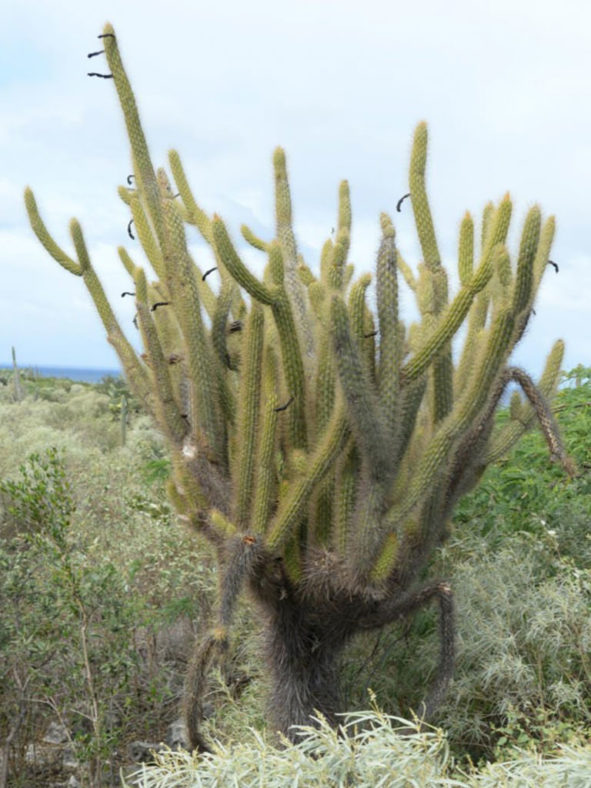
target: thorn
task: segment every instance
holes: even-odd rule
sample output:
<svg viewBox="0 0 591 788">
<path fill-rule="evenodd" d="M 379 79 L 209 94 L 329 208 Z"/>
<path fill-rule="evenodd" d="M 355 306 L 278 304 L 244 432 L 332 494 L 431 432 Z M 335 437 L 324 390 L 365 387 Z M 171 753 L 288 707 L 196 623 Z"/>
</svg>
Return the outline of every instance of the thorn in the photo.
<svg viewBox="0 0 591 788">
<path fill-rule="evenodd" d="M 558 264 L 551 260 L 546 261 L 555 268 L 556 273 L 560 272 L 559 271 L 559 267 Z"/>
<path fill-rule="evenodd" d="M 408 193 L 402 196 L 398 201 L 396 207 L 397 212 L 401 212 L 401 207 L 402 203 L 406 198 L 410 197 L 410 193 Z"/>
<path fill-rule="evenodd" d="M 135 296 L 135 293 L 133 292 L 125 291 L 121 293 L 121 296 L 122 298 L 126 296 Z"/>
<path fill-rule="evenodd" d="M 370 338 L 375 336 L 379 333 L 378 332 L 376 329 L 375 331 L 365 334 L 364 333 L 364 338 Z"/>
<path fill-rule="evenodd" d="M 128 175 L 126 180 L 128 185 L 132 185 L 132 181 L 135 177 L 135 175 L 133 174 L 129 174 L 131 175 Z"/>
<path fill-rule="evenodd" d="M 284 405 L 274 408 L 274 411 L 277 412 L 285 411 L 290 405 L 294 400 L 294 396 L 292 395 L 285 405 Z"/>
<path fill-rule="evenodd" d="M 206 281 L 205 280 L 208 275 L 218 269 L 216 268 L 218 267 L 213 267 L 205 272 L 202 276 L 202 281 Z"/>
<path fill-rule="evenodd" d="M 91 58 L 102 54 L 106 51 L 104 50 L 105 49 L 93 52 L 92 52 L 87 55 L 88 58 Z"/>
<path fill-rule="evenodd" d="M 101 39 L 109 37 L 114 38 L 115 38 L 115 35 L 110 33 L 106 33 L 108 34 L 101 34 L 96 37 L 99 39 Z"/>
<path fill-rule="evenodd" d="M 135 328 L 138 329 L 137 314 L 137 312 L 134 316 L 133 321 L 132 321 Z"/>
<path fill-rule="evenodd" d="M 157 302 L 151 307 L 151 311 L 155 311 L 158 307 L 166 305 L 170 305 L 170 302 L 166 302 L 162 301 L 164 302 Z"/>
<path fill-rule="evenodd" d="M 242 329 L 242 322 L 240 321 L 235 321 L 230 324 L 229 328 L 229 332 L 232 333 L 243 330 Z"/>
<path fill-rule="evenodd" d="M 131 225 L 132 225 L 134 221 L 133 217 L 129 222 L 127 226 L 127 232 L 129 236 L 132 240 L 135 240 L 135 236 L 133 234 L 131 230 Z"/>
<path fill-rule="evenodd" d="M 88 74 L 86 75 L 93 77 L 97 77 L 105 79 L 109 79 L 113 78 L 113 74 L 104 74 L 93 72 L 88 72 Z"/>
</svg>

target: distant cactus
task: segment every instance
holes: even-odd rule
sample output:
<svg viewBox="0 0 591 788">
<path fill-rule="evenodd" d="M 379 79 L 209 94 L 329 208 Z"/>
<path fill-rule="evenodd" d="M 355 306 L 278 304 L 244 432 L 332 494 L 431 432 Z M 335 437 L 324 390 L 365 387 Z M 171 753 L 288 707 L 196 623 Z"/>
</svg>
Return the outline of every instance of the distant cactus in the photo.
<svg viewBox="0 0 591 788">
<path fill-rule="evenodd" d="M 120 413 L 120 423 L 121 445 L 124 446 L 126 445 L 127 430 L 127 425 L 129 416 L 128 407 L 128 402 L 126 396 L 122 395 L 120 404 L 121 408 Z"/>
<path fill-rule="evenodd" d="M 22 385 L 20 377 L 20 371 L 17 364 L 15 348 L 13 346 L 11 349 L 13 368 L 14 396 L 14 398 L 17 402 L 22 400 L 24 396 L 23 391 Z"/>
<path fill-rule="evenodd" d="M 452 590 L 445 581 L 418 582 L 434 549 L 445 539 L 454 504 L 477 483 L 487 465 L 506 452 L 538 418 L 553 457 L 574 473 L 548 406 L 560 371 L 564 343 L 555 343 L 537 387 L 522 370 L 507 366 L 509 355 L 523 334 L 546 266 L 554 232 L 554 218 L 543 220 L 537 205 L 527 212 L 515 265 L 505 245 L 512 211 L 509 195 L 484 210 L 480 243 L 476 243 L 474 221 L 468 213 L 461 222 L 458 258 L 460 290 L 450 298 L 425 187 L 427 128 L 423 122 L 416 129 L 410 167 L 410 197 L 423 257 L 416 274 L 399 254 L 392 219 L 383 213 L 376 274 L 377 314 L 370 312 L 366 297 L 370 274 L 355 279 L 347 260 L 352 226 L 348 182 L 340 184 L 336 231 L 323 247 L 319 268 L 308 267 L 297 252 L 285 155 L 280 148 L 274 153 L 276 238 L 264 241 L 243 226 L 242 237 L 268 257 L 262 280 L 247 269 L 221 217 L 207 215 L 195 201 L 177 152 L 169 153 L 174 192 L 165 169 L 154 169 L 112 26 L 105 26 L 103 41 L 130 139 L 134 178 L 133 187 L 119 187 L 120 198 L 129 206 L 136 233 L 156 278 L 152 279 L 122 246 L 118 256 L 134 281 L 137 317 L 145 352 L 138 356 L 121 330 L 93 268 L 80 225 L 74 218 L 69 226 L 77 255 L 67 256 L 46 230 L 30 188 L 24 195 L 31 224 L 41 243 L 64 268 L 84 279 L 133 391 L 167 436 L 173 463 L 168 493 L 181 519 L 214 544 L 218 551 L 221 581 L 218 620 L 197 650 L 187 678 L 186 713 L 192 745 L 205 747 L 199 733 L 200 697 L 209 661 L 225 653 L 237 597 L 247 586 L 265 622 L 264 650 L 273 680 L 270 714 L 274 726 L 287 733 L 318 709 L 331 721 L 339 708 L 338 658 L 354 634 L 386 626 L 437 600 L 441 615 L 439 670 L 421 711 L 428 717 L 444 695 L 453 667 L 454 634 Z M 189 252 L 185 225 L 195 226 L 214 253 L 220 285 L 215 291 Z M 415 294 L 421 319 L 407 328 L 398 313 L 400 274 Z M 509 381 L 519 384 L 528 401 L 512 399 L 510 420 L 496 427 L 494 412 Z M 455 367 L 450 342 L 464 324 L 467 332 Z"/>
</svg>

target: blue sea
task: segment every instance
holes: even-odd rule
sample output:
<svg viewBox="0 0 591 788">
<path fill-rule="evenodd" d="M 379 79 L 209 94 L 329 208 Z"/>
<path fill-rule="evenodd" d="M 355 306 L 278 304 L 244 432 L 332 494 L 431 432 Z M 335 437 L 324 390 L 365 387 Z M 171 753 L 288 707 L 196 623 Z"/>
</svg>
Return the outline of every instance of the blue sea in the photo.
<svg viewBox="0 0 591 788">
<path fill-rule="evenodd" d="M 19 369 L 26 370 L 43 377 L 49 377 L 66 378 L 78 382 L 96 383 L 106 376 L 121 377 L 121 369 L 79 368 L 28 365 L 19 363 Z M 12 372 L 12 365 L 8 364 L 4 364 L 1 371 Z"/>
</svg>

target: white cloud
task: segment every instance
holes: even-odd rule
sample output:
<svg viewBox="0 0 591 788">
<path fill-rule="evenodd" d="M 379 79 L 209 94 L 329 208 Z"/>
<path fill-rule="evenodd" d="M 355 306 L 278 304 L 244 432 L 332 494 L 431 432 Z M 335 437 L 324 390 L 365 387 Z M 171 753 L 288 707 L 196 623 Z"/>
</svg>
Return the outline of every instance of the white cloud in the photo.
<svg viewBox="0 0 591 788">
<path fill-rule="evenodd" d="M 561 261 L 558 274 L 551 268 L 547 271 L 541 286 L 539 296 L 539 304 L 541 308 L 555 311 L 562 310 L 570 312 L 579 312 L 582 319 L 587 319 L 587 340 L 591 344 L 591 251 L 586 254 L 582 253 Z"/>
<path fill-rule="evenodd" d="M 540 297 L 539 313 L 520 350 L 535 364 L 558 329 L 566 331 L 574 362 L 589 363 L 588 311 L 589 277 L 588 185 L 591 175 L 591 107 L 587 76 L 591 71 L 591 8 L 574 0 L 552 1 L 474 0 L 428 0 L 404 6 L 372 0 L 302 0 L 289 6 L 266 0 L 201 4 L 175 0 L 166 14 L 157 0 L 106 2 L 97 7 L 68 0 L 45 4 L 24 0 L 3 10 L 0 49 L 11 58 L 0 77 L 0 250 L 6 311 L 0 317 L 0 338 L 16 336 L 39 358 L 58 363 L 75 357 L 112 358 L 100 325 L 82 294 L 82 283 L 59 269 L 34 242 L 21 204 L 24 184 L 33 186 L 49 229 L 70 250 L 67 226 L 71 215 L 80 218 L 97 268 L 124 321 L 132 305 L 121 303 L 119 286 L 126 279 L 114 249 L 122 242 L 141 259 L 125 228 L 130 214 L 115 193 L 129 171 L 129 153 L 112 83 L 86 77 L 87 70 L 103 71 L 104 58 L 86 59 L 86 53 L 101 46 L 96 37 L 107 18 L 114 22 L 156 162 L 164 163 L 170 146 L 180 151 L 197 199 L 207 212 L 220 211 L 242 251 L 238 228 L 243 221 L 266 238 L 274 230 L 271 154 L 277 143 L 285 146 L 293 191 L 296 234 L 310 264 L 316 264 L 322 243 L 335 223 L 337 186 L 342 177 L 350 180 L 354 214 L 351 257 L 362 271 L 373 268 L 378 241 L 378 212 L 388 210 L 395 220 L 400 247 L 412 265 L 420 259 L 409 205 L 398 215 L 394 204 L 406 190 L 411 131 L 422 117 L 430 122 L 429 186 L 442 255 L 453 264 L 460 218 L 467 207 L 478 217 L 484 203 L 510 189 L 516 201 L 516 229 L 526 208 L 538 199 L 546 212 L 557 213 L 559 232 L 552 254 L 562 267 L 558 278 L 550 270 Z M 265 256 L 245 248 L 245 257 L 261 271 Z M 32 283 L 36 295 L 17 308 L 13 302 Z M 76 337 L 58 327 L 60 319 L 69 327 L 74 315 L 78 321 Z M 29 328 L 34 309 L 44 330 Z M 194 234 L 195 256 L 207 259 Z"/>
</svg>

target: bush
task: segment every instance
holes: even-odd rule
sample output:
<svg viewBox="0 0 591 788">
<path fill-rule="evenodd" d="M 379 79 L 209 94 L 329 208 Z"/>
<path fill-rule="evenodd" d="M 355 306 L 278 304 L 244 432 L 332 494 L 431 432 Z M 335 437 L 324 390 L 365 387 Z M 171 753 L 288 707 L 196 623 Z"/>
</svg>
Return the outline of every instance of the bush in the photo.
<svg viewBox="0 0 591 788">
<path fill-rule="evenodd" d="M 541 542 L 535 537 L 525 536 L 511 540 L 493 556 L 470 555 L 458 562 L 454 570 L 454 584 L 457 589 L 459 629 L 457 666 L 454 684 L 441 718 L 456 748 L 471 752 L 474 757 L 505 754 L 498 748 L 532 745 L 543 751 L 552 751 L 559 742 L 584 741 L 591 731 L 591 711 L 587 703 L 591 692 L 591 672 L 588 657 L 591 645 L 591 570 L 580 570 L 556 554 L 556 544 L 552 536 Z"/>
<path fill-rule="evenodd" d="M 199 757 L 188 753 L 166 751 L 155 755 L 156 766 L 144 767 L 130 778 L 130 784 L 148 788 L 190 788 L 237 785 L 244 787 L 277 788 L 285 786 L 354 786 L 358 788 L 372 788 L 414 785 L 444 785 L 448 766 L 448 752 L 443 732 L 436 730 L 419 734 L 416 726 L 410 722 L 371 711 L 347 715 L 339 730 L 335 730 L 323 719 L 319 719 L 319 727 L 298 726 L 301 736 L 296 745 L 286 743 L 283 749 L 274 748 L 258 733 L 251 731 L 247 741 L 226 746 L 216 742 L 214 753 Z M 401 731 L 414 731 L 414 735 L 400 735 Z"/>
<path fill-rule="evenodd" d="M 155 754 L 155 765 L 141 767 L 123 785 L 144 788 L 201 788 L 236 785 L 242 788 L 270 788 L 324 786 L 338 788 L 391 788 L 411 786 L 447 786 L 491 788 L 503 785 L 530 787 L 567 785 L 573 788 L 586 788 L 591 767 L 591 748 L 562 748 L 559 757 L 545 759 L 521 751 L 513 761 L 485 765 L 481 771 L 463 772 L 454 767 L 443 731 L 434 728 L 422 733 L 415 723 L 383 714 L 375 710 L 346 715 L 338 732 L 321 720 L 319 728 L 301 727 L 301 741 L 296 744 L 287 744 L 280 750 L 273 747 L 259 734 L 251 731 L 247 741 L 228 747 L 216 744 L 214 753 L 200 756 L 169 750 Z"/>
<path fill-rule="evenodd" d="M 198 551 L 194 538 L 177 527 L 165 500 L 163 472 L 154 476 L 151 463 L 164 460 L 161 440 L 143 415 L 134 416 L 125 447 L 98 450 L 93 436 L 107 430 L 113 422 L 105 396 L 85 387 L 80 391 L 73 387 L 62 404 L 28 397 L 17 403 L 0 402 L 0 546 L 0 740 L 13 734 L 7 747 L 9 772 L 13 785 L 47 785 L 48 778 L 31 760 L 31 747 L 38 746 L 50 723 L 62 721 L 71 736 L 70 749 L 87 768 L 83 784 L 116 784 L 118 766 L 126 757 L 126 745 L 131 739 L 164 738 L 167 724 L 173 721 L 195 628 L 206 614 L 216 580 L 204 551 Z M 92 774 L 92 768 L 101 760 L 110 762 L 112 773 Z M 38 450 L 19 467 L 28 446 Z"/>
<path fill-rule="evenodd" d="M 100 784 L 101 762 L 115 746 L 126 716 L 127 698 L 133 691 L 132 675 L 136 672 L 133 634 L 140 612 L 125 592 L 123 579 L 112 562 L 72 531 L 72 520 L 75 507 L 62 459 L 54 448 L 41 455 L 32 455 L 20 471 L 20 480 L 0 482 L 0 492 L 4 502 L 3 535 L 0 557 L 3 571 L 0 583 L 0 602 L 3 612 L 0 634 L 0 648 L 5 666 L 2 691 L 3 696 L 1 726 L 5 732 L 14 728 L 20 710 L 27 719 L 21 735 L 34 736 L 52 715 L 69 731 L 71 745 L 77 758 L 88 764 L 91 784 Z"/>
</svg>

